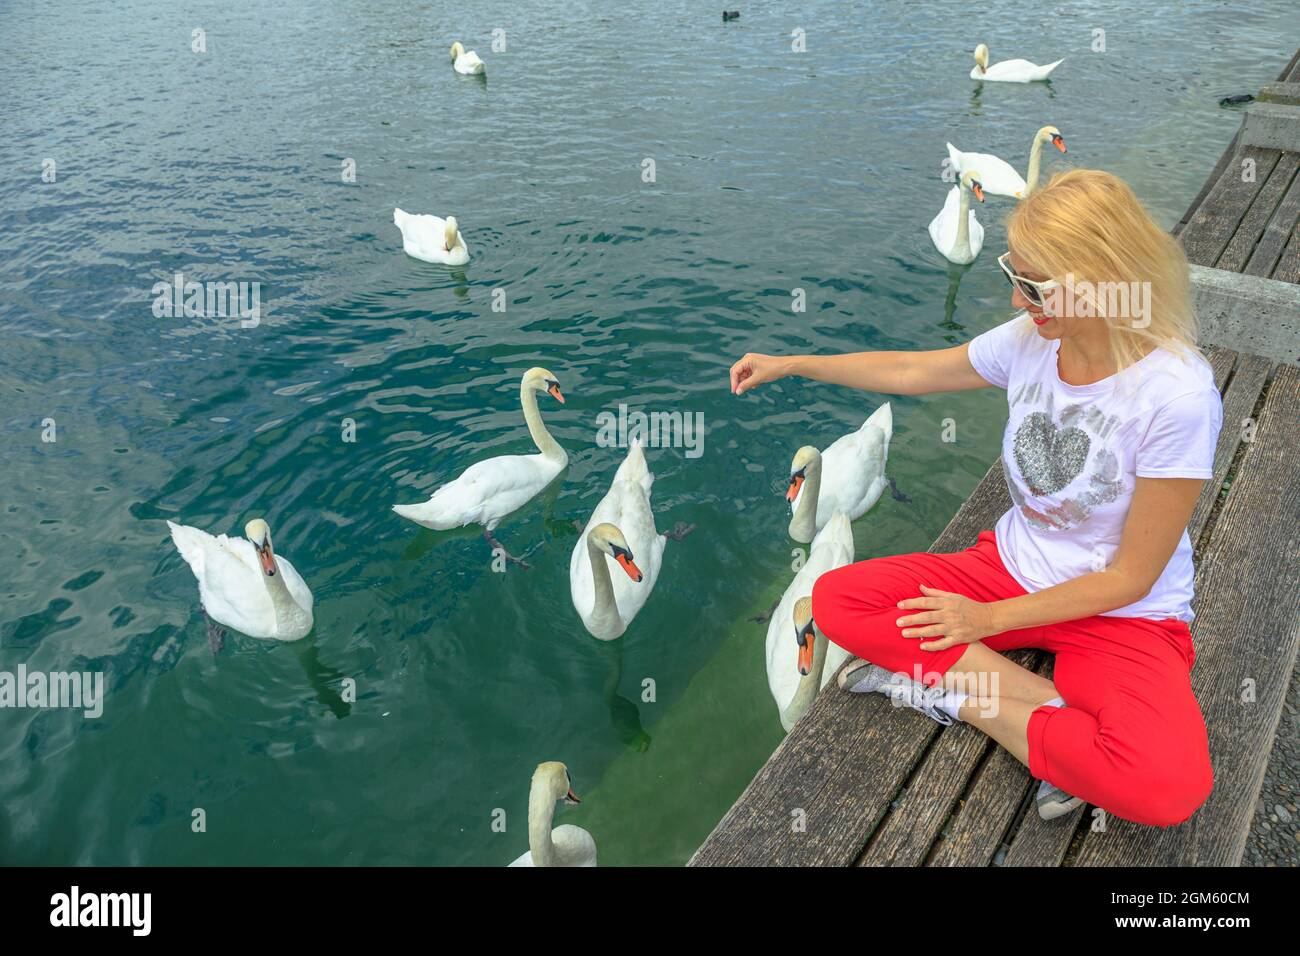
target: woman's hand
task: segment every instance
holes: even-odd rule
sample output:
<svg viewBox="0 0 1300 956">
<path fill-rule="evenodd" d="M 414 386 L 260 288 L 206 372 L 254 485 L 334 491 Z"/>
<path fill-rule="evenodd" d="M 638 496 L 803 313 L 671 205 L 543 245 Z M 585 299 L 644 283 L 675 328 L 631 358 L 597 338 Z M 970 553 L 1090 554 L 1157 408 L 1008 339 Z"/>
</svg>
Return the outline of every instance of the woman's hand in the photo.
<svg viewBox="0 0 1300 956">
<path fill-rule="evenodd" d="M 730 368 L 730 383 L 733 394 L 740 395 L 760 384 L 778 380 L 789 374 L 787 358 L 756 353 L 747 353 Z"/>
<path fill-rule="evenodd" d="M 957 594 L 943 591 L 921 585 L 922 597 L 900 601 L 898 607 L 904 609 L 922 609 L 923 613 L 914 614 L 898 618 L 897 625 L 903 628 L 902 636 L 908 638 L 925 638 L 940 637 L 940 640 L 920 643 L 920 650 L 939 651 L 955 645 L 972 643 L 997 633 L 993 621 L 992 605 Z"/>
</svg>

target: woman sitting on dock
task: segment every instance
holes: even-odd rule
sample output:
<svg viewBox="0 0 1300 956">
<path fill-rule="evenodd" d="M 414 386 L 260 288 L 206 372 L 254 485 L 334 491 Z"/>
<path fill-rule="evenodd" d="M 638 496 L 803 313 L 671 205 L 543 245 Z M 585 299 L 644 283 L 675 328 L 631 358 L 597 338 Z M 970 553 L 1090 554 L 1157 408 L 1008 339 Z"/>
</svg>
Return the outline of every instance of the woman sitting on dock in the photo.
<svg viewBox="0 0 1300 956">
<path fill-rule="evenodd" d="M 1187 262 L 1179 244 L 1152 221 L 1127 185 L 1108 172 L 1077 170 L 1061 174 L 1017 205 L 1008 220 L 1008 253 L 998 260 L 1011 281 L 1014 318 L 956 348 L 913 352 L 869 352 L 830 356 L 746 355 L 730 369 L 733 393 L 793 375 L 880 393 L 911 395 L 994 387 L 1007 390 L 1010 414 L 1002 442 L 1002 461 L 1012 506 L 970 549 L 954 554 L 916 553 L 863 561 L 822 575 L 813 589 L 813 618 L 828 638 L 858 656 L 839 675 L 840 687 L 853 692 L 880 692 L 945 724 L 965 720 L 995 739 L 1040 778 L 1038 811 L 1049 820 L 1086 801 L 1127 820 L 1164 827 L 1185 821 L 1207 798 L 1213 784 L 1205 723 L 1191 686 L 1193 567 L 1187 525 L 1211 467 L 1223 410 L 1212 372 L 1197 350 Z M 1030 646 L 1056 654 L 1051 681 L 1006 659 L 1004 652 Z"/>
</svg>

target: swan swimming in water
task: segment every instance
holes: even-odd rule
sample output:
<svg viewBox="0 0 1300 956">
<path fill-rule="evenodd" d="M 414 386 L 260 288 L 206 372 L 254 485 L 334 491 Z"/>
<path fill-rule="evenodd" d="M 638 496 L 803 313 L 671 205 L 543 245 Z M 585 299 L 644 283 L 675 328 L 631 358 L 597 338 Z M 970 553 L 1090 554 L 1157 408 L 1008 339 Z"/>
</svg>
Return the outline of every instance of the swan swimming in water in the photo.
<svg viewBox="0 0 1300 956">
<path fill-rule="evenodd" d="M 811 619 L 811 593 L 816 580 L 824 573 L 852 563 L 854 558 L 854 542 L 849 519 L 840 511 L 817 534 L 811 545 L 807 559 L 787 588 L 770 619 L 766 641 L 766 659 L 769 688 L 777 705 L 783 728 L 788 732 L 811 704 L 821 687 L 849 656 L 849 652 L 836 645 L 831 645 L 819 631 L 814 634 L 808 627 Z M 800 620 L 800 608 L 806 601 L 808 609 L 807 618 Z"/>
<path fill-rule="evenodd" d="M 210 621 L 257 639 L 295 641 L 307 636 L 313 625 L 313 596 L 306 583 L 287 558 L 274 553 L 269 526 L 263 519 L 254 519 L 246 524 L 244 539 L 211 534 L 193 527 L 167 522 L 176 547 L 197 578 L 202 605 Z M 219 650 L 221 634 L 209 624 L 209 635 L 214 651 Z"/>
<path fill-rule="evenodd" d="M 529 850 L 508 865 L 512 867 L 593 867 L 597 865 L 597 852 L 594 838 L 585 830 L 572 824 L 551 828 L 557 801 L 576 806 L 581 802 L 573 790 L 571 779 L 566 766 L 561 762 L 550 761 L 539 764 L 532 778 L 529 799 L 528 824 Z"/>
<path fill-rule="evenodd" d="M 680 523 L 673 532 L 658 534 L 650 501 L 652 480 L 639 439 L 634 439 L 604 498 L 597 504 L 570 556 L 571 599 L 588 632 L 600 640 L 618 639 L 647 602 L 659 575 L 668 537 L 680 541 L 690 529 Z M 615 564 L 623 573 L 613 573 Z"/>
<path fill-rule="evenodd" d="M 970 73 L 970 79 L 985 81 L 1025 83 L 1049 79 L 1050 74 L 1064 59 L 1058 60 L 1042 67 L 1023 59 L 1014 59 L 1001 62 L 988 66 L 989 50 L 986 44 L 981 43 L 976 48 L 973 55 L 977 66 Z"/>
<path fill-rule="evenodd" d="M 475 51 L 466 51 L 464 47 L 459 41 L 455 41 L 450 49 L 450 55 L 454 70 L 459 73 L 467 75 L 480 75 L 485 73 L 485 65 Z"/>
<path fill-rule="evenodd" d="M 506 455 L 490 458 L 470 465 L 460 476 L 437 489 L 427 501 L 419 504 L 393 506 L 393 512 L 432 530 L 446 530 L 477 524 L 484 526 L 484 537 L 493 548 L 499 548 L 508 558 L 523 563 L 509 554 L 491 534 L 502 519 L 524 505 L 554 480 L 568 463 L 567 454 L 546 429 L 537 406 L 537 394 L 545 391 L 563 405 L 564 400 L 557 377 L 545 368 L 533 367 L 524 374 L 520 386 L 520 401 L 530 434 L 540 453 L 532 455 Z"/>
<path fill-rule="evenodd" d="M 889 403 L 884 403 L 854 432 L 839 438 L 823 452 L 812 446 L 804 446 L 797 451 L 791 464 L 787 498 L 791 502 L 792 518 L 789 525 L 789 535 L 796 541 L 809 544 L 836 512 L 843 512 L 850 521 L 855 520 L 876 503 L 889 481 L 885 476 L 889 442 L 892 436 L 892 413 Z"/>
<path fill-rule="evenodd" d="M 929 233 L 936 248 L 950 261 L 957 264 L 968 264 L 976 258 L 982 248 L 984 230 L 970 206 L 970 198 L 972 194 L 982 203 L 984 199 L 978 172 L 968 170 L 962 174 L 960 184 L 949 191 L 943 209 L 929 224 Z"/>
<path fill-rule="evenodd" d="M 455 217 L 442 218 L 432 215 L 410 214 L 397 207 L 394 211 L 394 222 L 402 233 L 404 253 L 425 262 L 446 265 L 465 265 L 469 260 L 469 252 Z"/>
</svg>

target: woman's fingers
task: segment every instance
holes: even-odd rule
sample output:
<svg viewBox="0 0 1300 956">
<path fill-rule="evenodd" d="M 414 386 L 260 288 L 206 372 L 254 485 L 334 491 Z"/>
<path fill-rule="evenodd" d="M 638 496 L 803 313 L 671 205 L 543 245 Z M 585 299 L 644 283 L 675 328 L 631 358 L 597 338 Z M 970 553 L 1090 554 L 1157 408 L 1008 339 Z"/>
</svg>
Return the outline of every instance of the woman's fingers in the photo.
<svg viewBox="0 0 1300 956">
<path fill-rule="evenodd" d="M 736 394 L 739 394 L 739 385 L 752 374 L 752 356 L 747 354 L 731 366 L 730 373 L 730 379 L 731 391 Z"/>
<path fill-rule="evenodd" d="M 919 649 L 926 651 L 941 651 L 959 643 L 955 638 L 944 638 L 942 640 L 920 644 Z"/>
<path fill-rule="evenodd" d="M 963 595 L 959 595 L 923 585 L 919 586 L 924 595 L 935 597 L 960 597 Z"/>
<path fill-rule="evenodd" d="M 936 612 L 931 611 L 922 613 L 904 616 L 898 619 L 896 623 L 899 627 L 905 627 L 936 623 L 940 621 L 940 615 Z"/>
<path fill-rule="evenodd" d="M 933 597 L 920 597 L 900 601 L 897 606 L 901 609 L 916 609 L 935 610 L 944 606 L 944 602 L 941 598 Z"/>
<path fill-rule="evenodd" d="M 923 638 L 939 636 L 945 632 L 945 626 L 942 624 L 936 624 L 928 626 L 905 629 L 900 632 L 904 638 Z"/>
</svg>

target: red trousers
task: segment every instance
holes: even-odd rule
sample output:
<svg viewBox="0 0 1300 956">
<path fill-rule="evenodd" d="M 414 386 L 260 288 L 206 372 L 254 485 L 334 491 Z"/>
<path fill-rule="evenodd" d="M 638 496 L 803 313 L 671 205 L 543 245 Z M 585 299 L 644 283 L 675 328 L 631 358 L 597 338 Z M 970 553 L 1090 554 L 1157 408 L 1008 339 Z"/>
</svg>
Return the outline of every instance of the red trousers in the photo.
<svg viewBox="0 0 1300 956">
<path fill-rule="evenodd" d="M 980 642 L 998 652 L 1029 646 L 1055 653 L 1054 683 L 1065 707 L 1041 706 L 1034 710 L 1027 725 L 1030 773 L 1121 818 L 1148 825 L 1169 826 L 1183 822 L 1208 798 L 1213 781 L 1205 722 L 1189 682 L 1194 655 L 1189 629 L 1183 621 L 1095 616 L 1070 622 L 1004 632 Z M 830 571 L 819 578 L 812 593 L 814 618 L 827 638 L 861 658 L 934 685 L 966 652 L 968 644 L 937 651 L 920 651 L 921 639 L 903 637 L 896 620 L 912 612 L 898 609 L 898 601 L 919 596 L 922 584 L 987 603 L 1026 594 L 1003 565 L 992 532 L 985 531 L 975 546 L 957 554 L 916 553 L 873 559 Z"/>
</svg>

